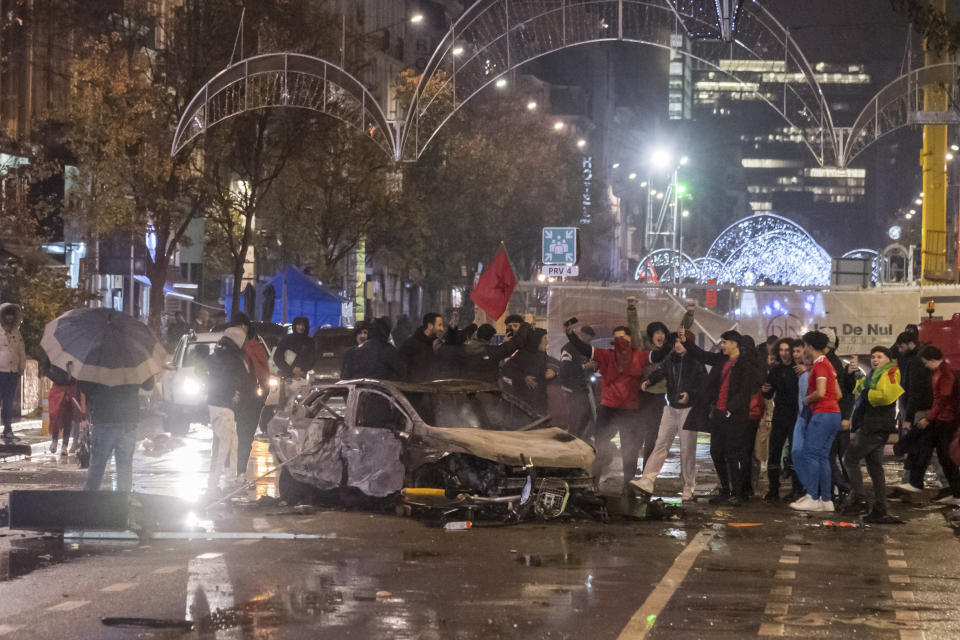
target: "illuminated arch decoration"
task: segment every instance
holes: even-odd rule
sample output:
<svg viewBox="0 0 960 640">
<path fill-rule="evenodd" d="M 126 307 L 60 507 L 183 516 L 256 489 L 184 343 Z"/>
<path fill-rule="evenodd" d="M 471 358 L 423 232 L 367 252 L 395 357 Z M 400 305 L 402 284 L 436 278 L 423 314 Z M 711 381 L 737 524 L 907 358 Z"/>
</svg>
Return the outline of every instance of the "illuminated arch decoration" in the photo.
<svg viewBox="0 0 960 640">
<path fill-rule="evenodd" d="M 193 98 L 182 115 L 174 136 L 171 155 L 175 155 L 207 129 L 229 118 L 252 110 L 273 107 L 290 107 L 307 109 L 333 117 L 363 132 L 395 161 L 400 158 L 395 129 L 370 91 L 356 78 L 338 66 L 316 57 L 293 53 L 273 53 L 251 57 L 230 65 L 207 82 Z"/>
<path fill-rule="evenodd" d="M 693 261 L 698 271 L 698 282 L 704 284 L 708 283 L 711 280 L 719 281 L 723 271 L 723 263 L 713 258 L 705 257 L 699 257 Z"/>
<path fill-rule="evenodd" d="M 839 167 L 847 166 L 870 145 L 886 135 L 906 126 L 926 124 L 960 124 L 960 118 L 955 110 L 943 113 L 924 113 L 923 87 L 940 86 L 948 90 L 949 104 L 956 105 L 960 99 L 960 67 L 955 63 L 941 63 L 919 68 L 901 76 L 888 84 L 877 93 L 860 112 L 851 128 L 836 128 L 839 152 L 836 162 Z"/>
<path fill-rule="evenodd" d="M 670 49 L 670 36 L 681 31 L 692 40 L 691 50 L 680 52 L 714 69 L 720 75 L 741 83 L 775 110 L 789 124 L 804 132 L 804 142 L 820 165 L 835 163 L 837 141 L 829 108 L 808 61 L 785 28 L 756 0 L 732 2 L 728 0 L 478 0 L 457 20 L 436 49 L 419 82 L 399 139 L 404 158 L 417 159 L 456 111 L 486 87 L 525 63 L 568 47 L 597 42 L 624 41 Z M 737 76 L 736 64 L 721 69 L 714 61 L 722 58 L 747 61 L 785 61 L 784 74 L 772 74 L 769 82 L 747 84 Z"/>
<path fill-rule="evenodd" d="M 790 229 L 769 232 L 749 240 L 734 250 L 724 265 L 721 282 L 746 286 L 764 285 L 829 286 L 832 261 L 828 253 L 805 233 Z"/>
<path fill-rule="evenodd" d="M 871 260 L 871 278 L 872 282 L 880 282 L 883 276 L 884 270 L 884 258 L 875 250 L 867 248 L 861 248 L 848 251 L 841 256 L 841 258 L 847 258 L 865 260 Z"/>
<path fill-rule="evenodd" d="M 635 280 L 651 283 L 682 281 L 688 279 L 698 279 L 699 271 L 693 259 L 685 253 L 675 251 L 672 249 L 664 248 L 655 250 L 640 260 L 634 276 Z M 676 278 L 673 276 L 676 269 Z"/>
<path fill-rule="evenodd" d="M 721 232 L 711 245 L 706 254 L 706 258 L 711 258 L 723 264 L 727 262 L 737 249 L 752 241 L 769 233 L 788 232 L 793 232 L 804 235 L 808 242 L 820 247 L 804 228 L 788 218 L 772 213 L 760 213 L 743 218 L 731 224 Z"/>
</svg>

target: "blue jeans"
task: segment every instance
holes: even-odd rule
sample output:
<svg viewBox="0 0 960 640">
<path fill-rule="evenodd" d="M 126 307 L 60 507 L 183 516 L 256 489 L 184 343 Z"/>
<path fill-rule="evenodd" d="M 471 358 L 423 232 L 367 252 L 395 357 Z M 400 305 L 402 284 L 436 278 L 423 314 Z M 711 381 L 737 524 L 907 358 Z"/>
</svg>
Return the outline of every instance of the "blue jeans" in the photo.
<svg viewBox="0 0 960 640">
<path fill-rule="evenodd" d="M 84 489 L 88 491 L 95 491 L 99 490 L 106 466 L 112 455 L 115 459 L 117 478 L 117 491 L 128 492 L 132 490 L 132 462 L 136 441 L 135 426 L 121 423 L 103 423 L 91 425 L 91 458 L 86 483 Z"/>
<path fill-rule="evenodd" d="M 15 372 L 0 372 L 0 418 L 5 432 L 10 432 L 12 429 L 12 420 L 16 396 L 19 389 L 20 378 L 20 374 Z"/>
<path fill-rule="evenodd" d="M 837 434 L 841 428 L 841 413 L 815 413 L 811 417 L 802 433 L 801 445 L 799 451 L 795 451 L 793 458 L 797 474 L 804 489 L 813 499 L 832 500 L 832 471 L 830 459 L 830 452 Z"/>
</svg>

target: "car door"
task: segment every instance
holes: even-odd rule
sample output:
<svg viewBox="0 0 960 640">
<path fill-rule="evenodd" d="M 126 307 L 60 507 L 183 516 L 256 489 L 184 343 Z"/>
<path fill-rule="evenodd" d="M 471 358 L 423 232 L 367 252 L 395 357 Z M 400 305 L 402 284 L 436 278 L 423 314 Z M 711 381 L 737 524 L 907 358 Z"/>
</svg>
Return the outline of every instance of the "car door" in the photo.
<svg viewBox="0 0 960 640">
<path fill-rule="evenodd" d="M 337 489 L 341 485 L 343 474 L 343 464 L 341 453 L 349 388 L 342 387 L 317 389 L 308 394 L 302 403 L 293 408 L 292 415 L 285 429 L 274 431 L 275 422 L 271 422 L 271 442 L 281 462 L 299 456 L 286 466 L 295 479 L 321 490 Z"/>
<path fill-rule="evenodd" d="M 356 389 L 352 404 L 354 411 L 351 427 L 344 431 L 342 449 L 344 460 L 347 466 L 347 486 L 358 489 L 366 495 L 376 497 L 384 497 L 399 491 L 403 487 L 404 475 L 403 452 L 403 440 L 408 433 L 410 421 L 407 415 L 388 394 L 373 389 Z"/>
<path fill-rule="evenodd" d="M 185 335 L 179 340 L 172 357 L 166 365 L 162 375 L 162 381 L 161 385 L 162 399 L 167 403 L 172 403 L 177 374 L 187 339 Z"/>
</svg>

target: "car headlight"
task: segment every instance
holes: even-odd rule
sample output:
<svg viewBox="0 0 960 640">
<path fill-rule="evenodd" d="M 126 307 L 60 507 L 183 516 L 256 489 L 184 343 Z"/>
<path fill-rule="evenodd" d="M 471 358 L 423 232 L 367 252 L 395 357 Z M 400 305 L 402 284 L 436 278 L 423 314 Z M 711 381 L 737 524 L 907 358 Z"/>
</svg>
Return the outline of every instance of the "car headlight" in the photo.
<svg viewBox="0 0 960 640">
<path fill-rule="evenodd" d="M 186 377 L 182 382 L 180 386 L 180 390 L 182 394 L 188 397 L 195 398 L 199 397 L 202 394 L 204 387 L 202 383 L 199 379 L 192 377 Z"/>
</svg>

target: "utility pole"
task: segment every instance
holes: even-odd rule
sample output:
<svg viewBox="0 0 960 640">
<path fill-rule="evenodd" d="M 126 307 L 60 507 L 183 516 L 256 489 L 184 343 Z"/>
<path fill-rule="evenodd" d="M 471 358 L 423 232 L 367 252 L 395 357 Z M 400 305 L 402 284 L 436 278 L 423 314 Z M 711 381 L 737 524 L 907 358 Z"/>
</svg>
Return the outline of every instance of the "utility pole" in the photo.
<svg viewBox="0 0 960 640">
<path fill-rule="evenodd" d="M 922 200 L 921 276 L 923 281 L 944 280 L 947 271 L 946 256 L 947 231 L 946 226 L 947 183 L 946 160 L 948 137 L 948 127 L 944 124 L 926 124 L 923 128 L 923 148 L 921 155 L 923 195 Z M 945 113 L 949 110 L 947 88 L 936 84 L 928 84 L 923 87 L 923 110 L 927 113 Z M 950 61 L 944 52 L 933 49 L 929 37 L 924 42 L 924 62 L 927 66 Z M 946 0 L 929 0 L 930 9 L 936 12 L 946 13 Z"/>
</svg>

